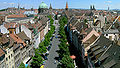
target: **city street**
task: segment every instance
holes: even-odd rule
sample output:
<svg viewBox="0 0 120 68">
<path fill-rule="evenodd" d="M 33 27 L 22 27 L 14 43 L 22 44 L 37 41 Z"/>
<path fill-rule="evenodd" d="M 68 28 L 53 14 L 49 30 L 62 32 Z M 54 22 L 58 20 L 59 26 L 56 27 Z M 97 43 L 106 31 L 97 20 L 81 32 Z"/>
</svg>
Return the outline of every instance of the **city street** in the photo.
<svg viewBox="0 0 120 68">
<path fill-rule="evenodd" d="M 45 61 L 45 65 L 44 68 L 57 68 L 58 62 L 56 59 L 58 56 L 59 58 L 59 56 L 56 51 L 59 50 L 58 44 L 60 43 L 59 38 L 55 38 L 57 35 L 58 37 L 59 26 L 56 24 L 54 24 L 56 28 L 55 27 L 56 32 L 54 37 L 52 41 L 49 43 L 52 43 L 52 47 L 51 48 L 48 56 L 48 60 Z M 58 23 L 58 22 L 59 21 L 55 22 Z"/>
</svg>

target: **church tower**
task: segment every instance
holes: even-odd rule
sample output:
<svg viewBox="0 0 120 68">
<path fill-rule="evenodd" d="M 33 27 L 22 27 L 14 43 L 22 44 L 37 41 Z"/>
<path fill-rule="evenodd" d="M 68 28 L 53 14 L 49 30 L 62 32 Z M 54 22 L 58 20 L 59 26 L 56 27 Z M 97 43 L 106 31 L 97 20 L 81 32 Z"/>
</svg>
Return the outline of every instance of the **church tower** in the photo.
<svg viewBox="0 0 120 68">
<path fill-rule="evenodd" d="M 52 6 L 50 2 L 50 6 L 49 9 L 52 9 Z"/>
<path fill-rule="evenodd" d="M 50 16 L 52 13 L 52 6 L 50 2 L 49 12 Z"/>
<path fill-rule="evenodd" d="M 66 1 L 66 6 L 65 10 L 68 10 L 68 3 Z"/>
</svg>

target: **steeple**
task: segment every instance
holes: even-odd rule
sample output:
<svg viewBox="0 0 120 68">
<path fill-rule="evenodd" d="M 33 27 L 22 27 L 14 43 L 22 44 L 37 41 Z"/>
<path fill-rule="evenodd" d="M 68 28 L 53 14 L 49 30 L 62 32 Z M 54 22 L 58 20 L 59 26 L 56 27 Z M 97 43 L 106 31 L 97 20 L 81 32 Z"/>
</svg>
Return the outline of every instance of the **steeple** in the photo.
<svg viewBox="0 0 120 68">
<path fill-rule="evenodd" d="M 66 6 L 65 10 L 68 10 L 68 3 L 66 1 Z"/>
<path fill-rule="evenodd" d="M 93 4 L 93 10 L 96 10 L 94 6 Z"/>
<path fill-rule="evenodd" d="M 20 9 L 20 6 L 18 2 L 18 9 Z"/>
<path fill-rule="evenodd" d="M 52 9 L 52 6 L 50 2 L 50 6 L 49 9 Z"/>
<path fill-rule="evenodd" d="M 92 10 L 92 5 L 90 5 L 90 10 Z"/>
<path fill-rule="evenodd" d="M 96 10 L 94 5 L 90 5 L 90 10 Z"/>
<path fill-rule="evenodd" d="M 110 10 L 109 6 L 108 8 L 108 12 Z"/>
</svg>

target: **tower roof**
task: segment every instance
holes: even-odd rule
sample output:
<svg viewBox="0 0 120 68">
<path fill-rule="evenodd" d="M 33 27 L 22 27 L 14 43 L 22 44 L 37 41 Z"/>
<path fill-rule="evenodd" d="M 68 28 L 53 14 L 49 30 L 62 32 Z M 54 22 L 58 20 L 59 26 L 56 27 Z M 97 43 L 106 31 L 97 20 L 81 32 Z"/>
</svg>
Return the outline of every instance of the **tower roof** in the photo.
<svg viewBox="0 0 120 68">
<path fill-rule="evenodd" d="M 52 9 L 52 6 L 50 2 L 50 6 L 49 9 Z"/>
<path fill-rule="evenodd" d="M 66 1 L 66 6 L 65 10 L 68 10 L 68 3 Z"/>
<path fill-rule="evenodd" d="M 47 4 L 46 4 L 43 2 L 42 2 L 39 7 L 40 8 L 48 8 Z"/>
<path fill-rule="evenodd" d="M 66 1 L 66 9 L 68 9 L 68 3 Z"/>
</svg>

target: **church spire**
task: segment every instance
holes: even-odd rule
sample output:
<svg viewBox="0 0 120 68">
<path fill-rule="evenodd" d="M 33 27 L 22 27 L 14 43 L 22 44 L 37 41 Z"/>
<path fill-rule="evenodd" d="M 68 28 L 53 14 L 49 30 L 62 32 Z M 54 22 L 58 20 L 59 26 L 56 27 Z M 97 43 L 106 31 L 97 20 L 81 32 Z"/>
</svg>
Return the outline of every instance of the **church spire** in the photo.
<svg viewBox="0 0 120 68">
<path fill-rule="evenodd" d="M 52 6 L 50 2 L 50 6 L 49 9 L 52 9 Z"/>
<path fill-rule="evenodd" d="M 65 10 L 68 10 L 68 3 L 66 1 L 66 6 Z"/>
</svg>

